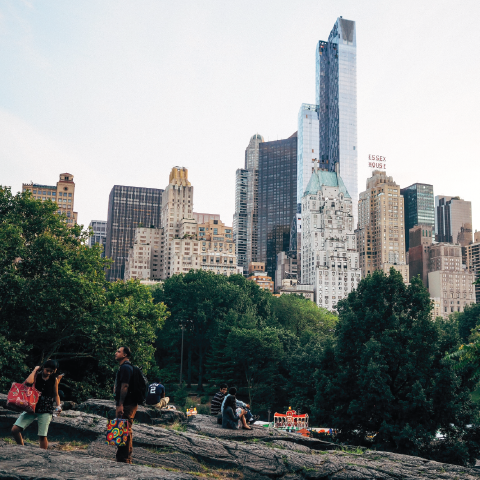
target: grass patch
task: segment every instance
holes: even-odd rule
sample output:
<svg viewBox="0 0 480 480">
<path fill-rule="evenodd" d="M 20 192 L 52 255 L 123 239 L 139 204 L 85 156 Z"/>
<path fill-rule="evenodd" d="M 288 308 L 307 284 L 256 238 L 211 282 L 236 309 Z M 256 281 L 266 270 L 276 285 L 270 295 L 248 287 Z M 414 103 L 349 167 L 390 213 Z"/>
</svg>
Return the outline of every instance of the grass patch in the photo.
<svg viewBox="0 0 480 480">
<path fill-rule="evenodd" d="M 355 449 L 351 449 L 343 448 L 341 451 L 345 453 L 359 455 L 363 455 L 363 454 L 365 450 L 359 447 Z"/>
<path fill-rule="evenodd" d="M 54 448 L 57 450 L 64 451 L 68 451 L 83 450 L 88 449 L 90 443 L 78 441 L 73 441 L 71 442 L 64 443 L 60 443 Z"/>
<path fill-rule="evenodd" d="M 186 425 L 177 420 L 170 425 L 165 426 L 165 428 L 179 432 L 185 432 L 187 429 Z"/>
<path fill-rule="evenodd" d="M 16 442 L 13 438 L 9 437 L 6 437 L 2 438 L 3 441 L 8 444 L 16 444 Z"/>
<path fill-rule="evenodd" d="M 144 446 L 143 448 L 148 451 L 155 454 L 166 454 L 177 453 L 173 448 L 169 447 L 160 447 Z"/>
</svg>

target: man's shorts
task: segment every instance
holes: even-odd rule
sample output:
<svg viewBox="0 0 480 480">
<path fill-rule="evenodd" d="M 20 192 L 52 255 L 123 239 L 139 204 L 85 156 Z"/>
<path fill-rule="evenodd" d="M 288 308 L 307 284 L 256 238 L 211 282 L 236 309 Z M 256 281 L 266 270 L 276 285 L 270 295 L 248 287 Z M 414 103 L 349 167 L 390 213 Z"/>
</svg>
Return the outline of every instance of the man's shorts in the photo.
<svg viewBox="0 0 480 480">
<path fill-rule="evenodd" d="M 36 418 L 38 422 L 38 436 L 47 437 L 49 426 L 52 419 L 52 414 L 47 413 L 35 414 L 23 412 L 18 418 L 15 425 L 25 430 Z"/>
</svg>

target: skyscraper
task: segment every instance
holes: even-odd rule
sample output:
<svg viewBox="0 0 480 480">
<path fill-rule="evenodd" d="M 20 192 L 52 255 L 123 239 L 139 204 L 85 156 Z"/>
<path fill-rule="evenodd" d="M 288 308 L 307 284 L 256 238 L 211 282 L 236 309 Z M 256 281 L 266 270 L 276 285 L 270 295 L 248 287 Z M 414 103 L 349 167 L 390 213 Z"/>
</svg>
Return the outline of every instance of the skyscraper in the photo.
<svg viewBox="0 0 480 480">
<path fill-rule="evenodd" d="M 107 228 L 107 221 L 92 220 L 89 225 L 93 232 L 93 235 L 89 238 L 88 245 L 91 247 L 97 243 L 101 245 L 103 250 L 102 253 L 102 257 L 105 257 L 106 232 Z"/>
<path fill-rule="evenodd" d="M 137 278 L 149 281 L 163 280 L 173 275 L 186 273 L 191 270 L 201 269 L 219 274 L 228 275 L 237 273 L 237 267 L 232 228 L 224 225 L 216 214 L 193 213 L 193 187 L 188 178 L 188 170 L 183 167 L 173 167 L 169 177 L 169 182 L 162 195 L 162 203 L 161 226 L 156 228 L 136 227 L 134 241 L 128 253 L 128 259 L 125 266 L 125 279 Z"/>
<path fill-rule="evenodd" d="M 248 170 L 244 169 L 237 169 L 236 173 L 235 188 L 235 211 L 233 221 L 234 241 L 236 246 L 238 266 L 242 268 L 246 272 L 248 267 L 247 258 L 247 240 L 248 236 L 247 219 L 247 207 L 248 185 Z"/>
<path fill-rule="evenodd" d="M 463 200 L 458 196 L 453 197 L 440 195 L 435 197 L 436 215 L 435 233 L 437 242 L 445 242 L 462 245 L 463 249 L 473 240 L 472 233 L 472 223 L 471 202 Z M 463 256 L 466 254 L 463 251 Z"/>
<path fill-rule="evenodd" d="M 127 259 L 128 250 L 134 243 L 135 230 L 137 226 L 158 227 L 161 223 L 162 189 L 115 185 L 110 192 L 109 198 L 107 224 L 107 237 L 105 251 L 106 257 L 113 259 L 114 263 L 107 272 L 107 280 L 112 281 L 124 278 L 125 263 Z"/>
<path fill-rule="evenodd" d="M 400 187 L 394 182 L 392 177 L 388 177 L 384 171 L 375 170 L 366 183 L 366 190 L 360 193 L 358 208 L 357 248 L 360 255 L 360 265 L 364 277 L 376 270 L 382 270 L 387 274 L 392 266 L 401 273 L 406 284 L 409 280 L 409 269 L 406 263 L 404 217 L 404 200 L 400 192 Z"/>
<path fill-rule="evenodd" d="M 302 105 L 299 115 L 299 148 L 298 157 L 303 156 L 298 166 L 298 183 L 297 196 L 299 203 L 306 185 L 304 176 L 311 176 L 312 160 L 318 159 L 320 168 L 335 172 L 337 163 L 339 167 L 339 172 L 352 198 L 353 212 L 356 222 L 357 216 L 358 184 L 357 153 L 357 103 L 356 80 L 356 22 L 339 17 L 330 33 L 327 41 L 319 41 L 316 50 L 316 76 L 315 83 L 316 105 Z M 316 136 L 310 132 L 318 120 L 318 146 L 313 147 L 314 152 L 307 151 L 305 145 L 316 140 Z M 311 110 L 312 124 L 306 124 L 305 110 Z"/>
<path fill-rule="evenodd" d="M 302 199 L 302 282 L 313 286 L 318 306 L 334 310 L 338 301 L 347 297 L 348 293 L 356 288 L 361 278 L 361 271 L 359 265 L 359 255 L 356 250 L 356 240 L 354 228 L 354 218 L 352 212 L 352 200 L 340 176 L 336 172 L 320 171 L 316 169 L 312 175 Z"/>
<path fill-rule="evenodd" d="M 247 265 L 252 262 L 256 262 L 258 257 L 258 179 L 259 157 L 259 147 L 264 141 L 263 136 L 256 134 L 251 137 L 248 147 L 245 152 L 245 168 L 248 172 L 247 205 Z"/>
<path fill-rule="evenodd" d="M 290 230 L 297 206 L 297 132 L 290 137 L 282 140 L 259 143 L 258 182 L 258 250 L 257 261 L 264 262 L 269 276 L 274 278 L 276 268 L 277 254 L 282 251 L 288 251 L 290 243 Z"/>
<path fill-rule="evenodd" d="M 406 251 L 409 251 L 409 230 L 417 225 L 422 225 L 434 227 L 435 225 L 435 210 L 433 189 L 432 185 L 417 183 L 400 190 L 401 195 L 404 197 L 405 221 L 405 229 Z"/>
<path fill-rule="evenodd" d="M 248 267 L 251 262 L 256 262 L 258 253 L 258 171 L 259 151 L 259 145 L 264 141 L 262 136 L 257 133 L 250 138 L 249 144 L 245 151 L 245 161 L 244 168 L 236 170 L 235 205 L 235 211 L 233 225 L 234 237 L 238 259 L 238 266 L 243 268 L 246 274 Z"/>
<path fill-rule="evenodd" d="M 318 105 L 302 104 L 298 116 L 298 128 L 297 175 L 297 196 L 298 212 L 301 212 L 301 200 L 305 190 L 309 182 L 314 169 L 319 166 L 319 130 Z"/>
</svg>

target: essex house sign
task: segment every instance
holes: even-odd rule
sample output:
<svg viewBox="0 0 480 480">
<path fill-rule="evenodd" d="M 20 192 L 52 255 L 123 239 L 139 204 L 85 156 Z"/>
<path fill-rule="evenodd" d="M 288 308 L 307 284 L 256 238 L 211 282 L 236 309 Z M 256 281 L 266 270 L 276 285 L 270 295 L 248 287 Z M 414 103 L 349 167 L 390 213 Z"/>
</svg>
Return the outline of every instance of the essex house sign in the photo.
<svg viewBox="0 0 480 480">
<path fill-rule="evenodd" d="M 368 167 L 373 168 L 381 170 L 386 170 L 386 157 L 378 155 L 369 154 L 369 162 Z"/>
</svg>

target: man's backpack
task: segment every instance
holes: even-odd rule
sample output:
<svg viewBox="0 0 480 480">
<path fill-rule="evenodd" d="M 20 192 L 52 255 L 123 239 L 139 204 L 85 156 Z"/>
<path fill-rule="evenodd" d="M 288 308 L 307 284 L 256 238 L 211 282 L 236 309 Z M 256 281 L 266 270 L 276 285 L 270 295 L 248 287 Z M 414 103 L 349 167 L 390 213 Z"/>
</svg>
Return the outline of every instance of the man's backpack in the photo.
<svg viewBox="0 0 480 480">
<path fill-rule="evenodd" d="M 132 384 L 130 391 L 133 399 L 137 405 L 145 405 L 146 395 L 147 389 L 149 384 L 148 380 L 139 367 L 131 364 L 129 364 L 133 367 Z"/>
</svg>

